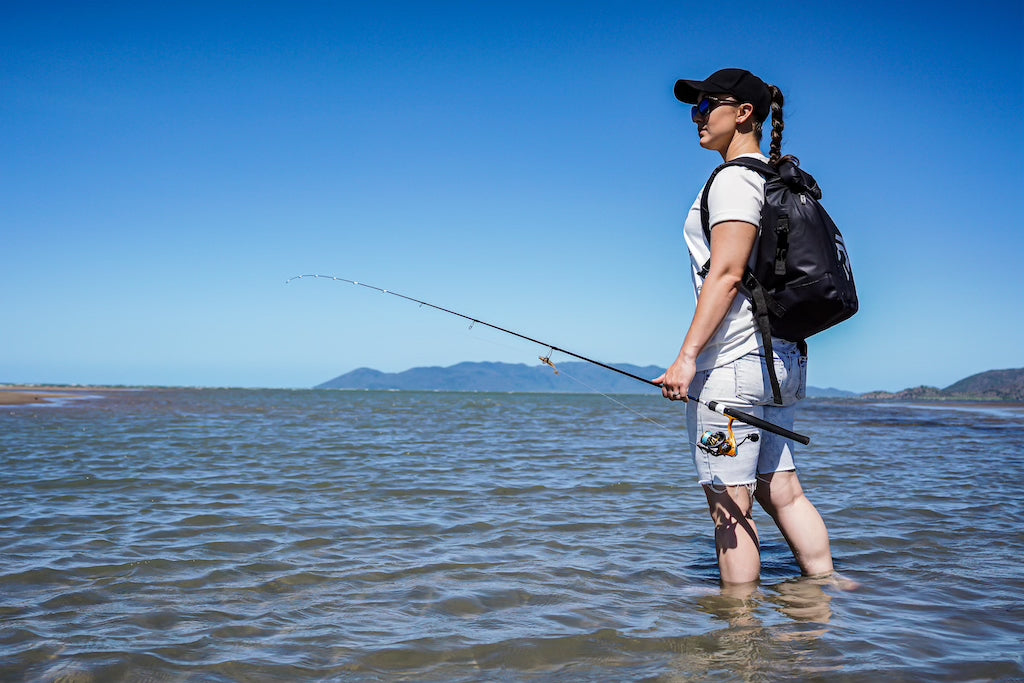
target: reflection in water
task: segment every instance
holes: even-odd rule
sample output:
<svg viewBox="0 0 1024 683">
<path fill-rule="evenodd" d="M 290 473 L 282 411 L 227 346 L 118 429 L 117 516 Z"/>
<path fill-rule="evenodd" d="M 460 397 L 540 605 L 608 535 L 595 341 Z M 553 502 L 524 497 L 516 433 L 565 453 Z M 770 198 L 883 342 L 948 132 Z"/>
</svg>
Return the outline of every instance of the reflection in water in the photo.
<svg viewBox="0 0 1024 683">
<path fill-rule="evenodd" d="M 754 583 L 724 585 L 718 594 L 706 596 L 697 601 L 698 607 L 714 619 L 726 622 L 730 628 L 759 625 L 758 613 L 763 611 L 764 606 L 772 607 L 790 620 L 798 624 L 815 623 L 824 626 L 828 624 L 832 615 L 830 603 L 832 599 L 825 591 L 826 587 L 838 588 L 840 579 L 829 577 L 801 577 L 770 586 Z M 826 629 L 821 628 L 820 634 L 826 633 Z"/>
<path fill-rule="evenodd" d="M 781 583 L 775 587 L 775 595 L 767 595 L 767 600 L 775 604 L 779 611 L 797 623 L 813 623 L 827 625 L 831 618 L 831 597 L 822 589 L 833 584 L 833 578 L 801 578 Z M 827 630 L 823 628 L 820 632 L 822 636 Z"/>
<path fill-rule="evenodd" d="M 819 675 L 841 669 L 841 663 L 821 654 L 831 648 L 820 641 L 828 633 L 832 612 L 832 598 L 827 591 L 842 590 L 842 579 L 835 577 L 803 577 L 771 585 L 757 583 L 724 585 L 717 592 L 698 598 L 695 602 L 697 609 L 709 616 L 712 622 L 724 625 L 705 636 L 698 648 L 690 638 L 688 652 L 675 663 L 680 676 L 685 677 L 682 672 L 707 671 L 709 676 L 721 675 L 745 678 L 757 678 L 767 675 L 800 677 L 811 671 Z"/>
</svg>

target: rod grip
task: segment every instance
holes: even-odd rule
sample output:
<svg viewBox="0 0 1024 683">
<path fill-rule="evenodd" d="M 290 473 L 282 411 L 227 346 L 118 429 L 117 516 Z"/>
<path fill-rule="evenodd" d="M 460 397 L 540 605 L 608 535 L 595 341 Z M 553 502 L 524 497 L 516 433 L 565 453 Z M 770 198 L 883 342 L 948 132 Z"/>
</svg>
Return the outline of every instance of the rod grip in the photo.
<svg viewBox="0 0 1024 683">
<path fill-rule="evenodd" d="M 707 404 L 710 409 L 743 422 L 797 442 L 807 446 L 811 442 L 809 437 L 789 430 L 734 408 L 722 406 L 716 401 L 711 401 Z"/>
</svg>

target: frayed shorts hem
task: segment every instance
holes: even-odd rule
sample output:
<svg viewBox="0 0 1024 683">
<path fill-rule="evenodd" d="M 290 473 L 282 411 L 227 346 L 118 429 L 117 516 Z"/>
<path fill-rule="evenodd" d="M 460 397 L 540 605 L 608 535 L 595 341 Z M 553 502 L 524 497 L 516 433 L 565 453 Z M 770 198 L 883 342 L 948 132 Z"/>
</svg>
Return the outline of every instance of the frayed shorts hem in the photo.
<svg viewBox="0 0 1024 683">
<path fill-rule="evenodd" d="M 769 472 L 758 472 L 756 476 L 758 482 L 764 482 L 769 483 L 771 480 L 766 478 L 767 476 L 779 473 L 786 472 L 796 472 L 796 468 L 795 467 L 791 468 L 781 469 L 775 471 Z"/>
<path fill-rule="evenodd" d="M 735 487 L 742 487 L 747 488 L 752 495 L 758 482 L 754 481 L 735 483 L 727 483 L 717 480 L 702 480 L 699 482 L 701 486 L 706 488 L 717 494 L 724 493 L 728 488 Z"/>
</svg>

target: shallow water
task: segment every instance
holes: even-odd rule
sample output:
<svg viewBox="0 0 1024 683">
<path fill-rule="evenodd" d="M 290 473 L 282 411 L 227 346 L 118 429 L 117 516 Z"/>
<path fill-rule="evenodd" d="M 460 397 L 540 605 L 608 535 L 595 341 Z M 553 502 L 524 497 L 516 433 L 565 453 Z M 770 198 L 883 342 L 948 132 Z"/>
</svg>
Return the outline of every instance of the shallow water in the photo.
<svg viewBox="0 0 1024 683">
<path fill-rule="evenodd" d="M 759 588 L 736 592 L 720 589 L 706 504 L 684 450 L 682 407 L 651 396 L 616 396 L 626 407 L 598 396 L 242 390 L 142 390 L 0 412 L 0 679 L 192 681 L 333 680 L 487 681 L 762 680 L 1005 680 L 1024 677 L 1024 527 L 1024 412 L 1004 407 L 899 406 L 812 400 L 803 407 L 797 427 L 813 439 L 798 455 L 802 481 L 830 527 L 837 570 L 860 588 L 847 590 L 836 581 L 802 579 L 781 536 L 761 513 L 764 568 Z"/>
</svg>

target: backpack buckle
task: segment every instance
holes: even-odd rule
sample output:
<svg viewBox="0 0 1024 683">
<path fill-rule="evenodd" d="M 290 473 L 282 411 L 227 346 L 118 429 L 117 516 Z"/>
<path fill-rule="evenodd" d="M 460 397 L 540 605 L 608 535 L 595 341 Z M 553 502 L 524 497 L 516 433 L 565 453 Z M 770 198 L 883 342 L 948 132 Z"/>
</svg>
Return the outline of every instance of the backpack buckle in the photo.
<svg viewBox="0 0 1024 683">
<path fill-rule="evenodd" d="M 774 274 L 778 276 L 783 276 L 786 272 L 786 259 L 788 252 L 789 219 L 787 215 L 780 215 L 775 229 L 777 241 L 774 262 Z"/>
</svg>

